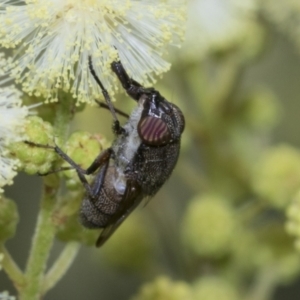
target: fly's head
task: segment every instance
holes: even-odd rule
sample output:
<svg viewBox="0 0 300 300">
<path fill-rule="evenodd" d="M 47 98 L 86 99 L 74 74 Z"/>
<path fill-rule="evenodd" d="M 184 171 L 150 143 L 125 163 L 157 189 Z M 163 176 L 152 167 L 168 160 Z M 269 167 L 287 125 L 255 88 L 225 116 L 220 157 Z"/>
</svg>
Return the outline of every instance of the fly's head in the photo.
<svg viewBox="0 0 300 300">
<path fill-rule="evenodd" d="M 180 109 L 175 105 L 166 100 L 160 93 L 153 88 L 146 88 L 130 77 L 129 76 L 120 61 L 114 61 L 111 65 L 112 71 L 115 73 L 127 94 L 136 101 L 143 107 L 139 123 L 137 127 L 139 136 L 144 143 L 151 146 L 163 146 L 174 142 L 178 142 L 183 131 L 185 122 L 184 117 Z"/>
<path fill-rule="evenodd" d="M 149 90 L 140 96 L 139 103 L 143 108 L 140 120 L 137 127 L 139 136 L 144 143 L 151 146 L 163 146 L 180 140 L 181 135 L 184 129 L 185 123 L 184 117 L 180 109 L 176 105 L 171 103 L 161 96 L 159 92 L 153 89 L 147 89 Z"/>
</svg>

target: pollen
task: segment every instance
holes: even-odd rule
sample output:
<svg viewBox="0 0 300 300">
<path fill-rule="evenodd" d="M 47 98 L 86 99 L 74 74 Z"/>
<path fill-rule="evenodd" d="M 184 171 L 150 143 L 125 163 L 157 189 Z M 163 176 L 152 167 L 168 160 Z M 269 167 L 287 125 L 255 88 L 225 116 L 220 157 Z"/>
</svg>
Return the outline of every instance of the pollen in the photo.
<svg viewBox="0 0 300 300">
<path fill-rule="evenodd" d="M 129 74 L 144 85 L 152 85 L 155 81 L 155 77 L 169 69 L 170 64 L 164 60 L 163 56 L 167 51 L 167 45 L 179 46 L 184 35 L 185 15 L 185 2 L 178 0 L 116 0 L 28 0 L 24 1 L 12 0 L 4 0 L 0 5 L 0 23 L 4 25 L 0 29 L 0 46 L 7 48 L 16 48 L 15 55 L 6 68 L 10 73 L 22 86 L 22 90 L 30 94 L 43 95 L 48 102 L 57 101 L 59 90 L 69 91 L 79 102 L 91 102 L 96 98 L 102 97 L 102 93 L 89 71 L 88 66 L 88 56 L 92 57 L 94 69 L 107 90 L 112 93 L 116 88 L 116 80 L 110 69 L 111 62 L 115 60 L 121 60 Z"/>
<path fill-rule="evenodd" d="M 23 128 L 28 112 L 27 108 L 21 106 L 20 93 L 15 88 L 11 86 L 11 87 L 0 88 L 0 137 L 1 135 L 0 142 L 0 194 L 3 190 L 2 189 L 3 186 L 12 184 L 12 179 L 16 174 L 16 170 L 20 162 L 16 159 L 9 156 L 9 145 L 14 142 L 24 139 Z"/>
</svg>

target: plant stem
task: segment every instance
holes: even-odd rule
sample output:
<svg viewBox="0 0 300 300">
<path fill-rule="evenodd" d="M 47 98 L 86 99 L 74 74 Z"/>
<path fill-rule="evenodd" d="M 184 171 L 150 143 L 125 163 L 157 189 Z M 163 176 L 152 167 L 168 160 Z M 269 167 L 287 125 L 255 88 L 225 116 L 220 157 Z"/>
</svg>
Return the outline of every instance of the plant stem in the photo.
<svg viewBox="0 0 300 300">
<path fill-rule="evenodd" d="M 271 268 L 261 271 L 261 272 L 257 277 L 257 278 L 252 288 L 248 294 L 245 298 L 245 300 L 266 300 L 271 299 L 271 297 L 277 284 L 278 284 L 278 276 L 276 270 L 275 270 Z"/>
<path fill-rule="evenodd" d="M 52 187 L 44 186 L 44 197 L 42 201 L 41 207 L 38 218 L 36 229 L 33 240 L 29 258 L 27 265 L 25 274 L 26 278 L 26 284 L 24 289 L 20 291 L 20 299 L 25 300 L 36 300 L 40 299 L 42 287 L 43 280 L 43 276 L 46 266 L 46 265 L 54 239 L 56 231 L 56 227 L 52 221 L 52 214 L 54 210 L 56 204 L 55 199 L 57 189 Z"/>
<path fill-rule="evenodd" d="M 45 177 L 44 182 L 43 200 L 42 200 L 36 228 L 29 257 L 26 268 L 25 277 L 25 285 L 20 291 L 20 300 L 39 300 L 43 294 L 44 278 L 44 274 L 47 262 L 54 240 L 57 228 L 56 224 L 53 220 L 53 215 L 55 210 L 59 209 L 58 192 L 60 187 L 60 183 L 57 179 L 54 183 L 49 181 Z M 69 125 L 71 117 L 71 108 L 73 103 L 62 97 L 60 102 L 57 106 L 55 113 L 56 113 L 54 126 L 55 136 L 58 139 L 59 143 L 64 143 L 68 134 Z M 54 282 L 59 281 L 58 275 Z M 61 272 L 61 276 L 66 272 Z"/>
<path fill-rule="evenodd" d="M 80 246 L 80 244 L 76 242 L 69 242 L 71 243 L 67 244 L 62 252 L 59 257 L 51 268 L 46 275 L 43 282 L 43 294 L 45 293 L 52 288 L 67 271 L 71 265 L 75 258 L 79 250 Z"/>
<path fill-rule="evenodd" d="M 5 245 L 0 245 L 0 252 L 4 254 L 4 257 L 1 263 L 2 266 L 6 273 L 13 283 L 17 290 L 21 289 L 25 282 L 25 278 L 22 272 L 17 265 L 13 259 L 10 254 L 4 246 Z"/>
<path fill-rule="evenodd" d="M 74 99 L 65 98 L 62 96 L 57 108 L 56 115 L 54 123 L 55 138 L 59 138 L 58 139 L 60 143 L 64 143 L 68 136 L 69 131 L 69 127 L 72 116 L 72 108 L 74 105 Z"/>
</svg>

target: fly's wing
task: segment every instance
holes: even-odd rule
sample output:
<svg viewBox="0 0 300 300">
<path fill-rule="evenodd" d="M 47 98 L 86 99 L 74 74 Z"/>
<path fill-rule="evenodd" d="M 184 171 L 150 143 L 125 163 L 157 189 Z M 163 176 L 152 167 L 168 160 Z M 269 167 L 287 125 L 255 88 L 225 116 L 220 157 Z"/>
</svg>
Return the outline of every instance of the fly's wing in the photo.
<svg viewBox="0 0 300 300">
<path fill-rule="evenodd" d="M 96 242 L 96 247 L 101 247 L 109 238 L 122 223 L 135 208 L 137 207 L 144 197 L 138 184 L 137 184 L 132 181 L 128 180 L 127 185 L 122 202 L 119 209 L 114 216 L 108 225 L 104 228 Z"/>
</svg>

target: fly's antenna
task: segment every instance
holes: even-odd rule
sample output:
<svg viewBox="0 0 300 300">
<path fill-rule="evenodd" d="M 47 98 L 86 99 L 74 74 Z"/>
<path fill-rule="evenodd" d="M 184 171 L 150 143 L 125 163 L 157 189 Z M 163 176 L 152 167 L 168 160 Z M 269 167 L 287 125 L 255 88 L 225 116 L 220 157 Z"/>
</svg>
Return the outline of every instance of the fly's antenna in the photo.
<svg viewBox="0 0 300 300">
<path fill-rule="evenodd" d="M 117 118 L 115 110 L 110 97 L 107 91 L 104 87 L 102 83 L 96 73 L 93 67 L 92 60 L 91 56 L 88 56 L 88 61 L 89 69 L 92 75 L 97 83 L 100 87 L 105 100 L 112 115 L 115 122 L 119 123 L 118 119 Z"/>
</svg>

